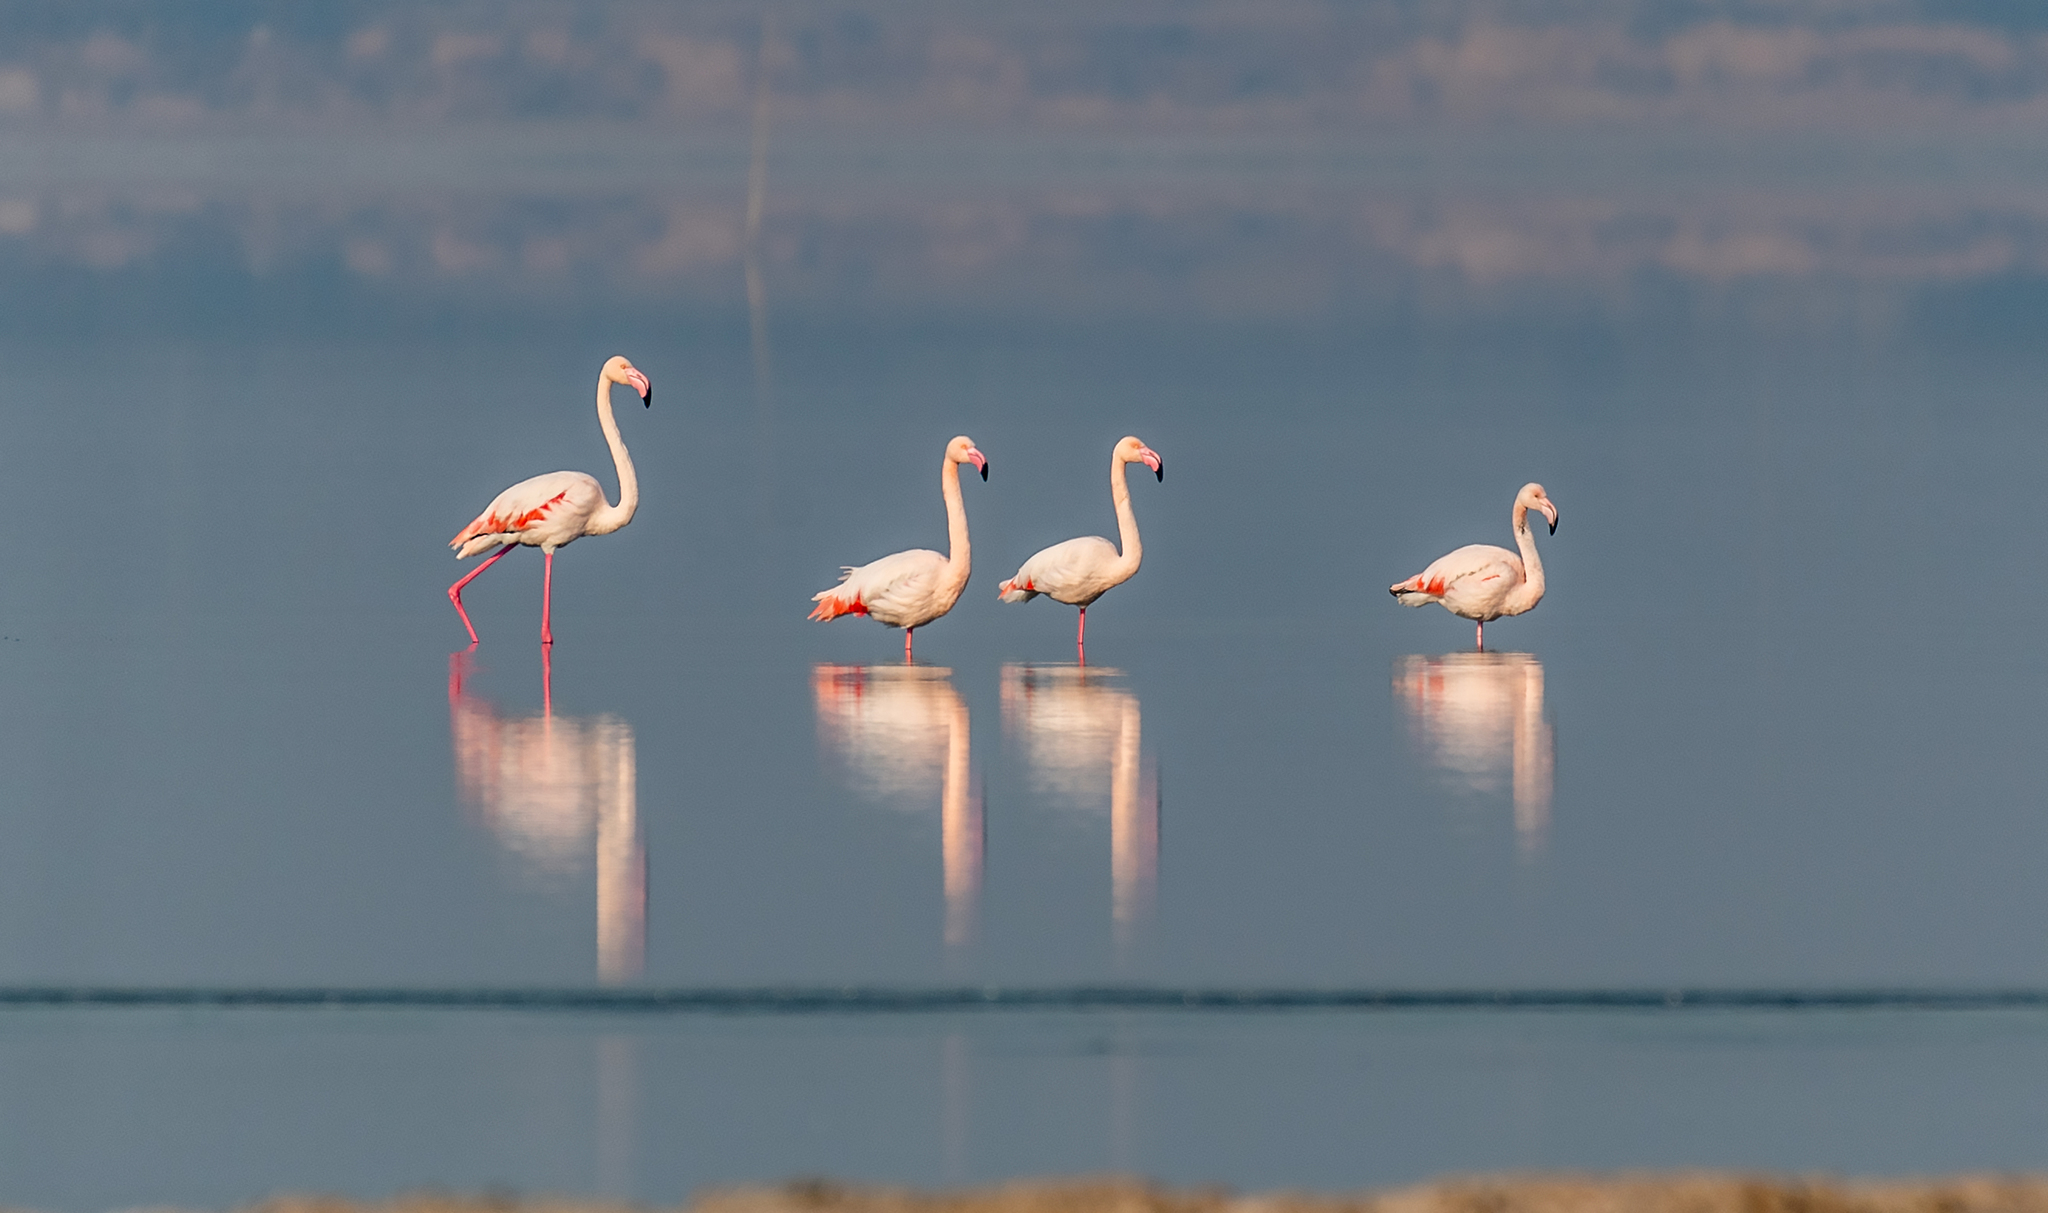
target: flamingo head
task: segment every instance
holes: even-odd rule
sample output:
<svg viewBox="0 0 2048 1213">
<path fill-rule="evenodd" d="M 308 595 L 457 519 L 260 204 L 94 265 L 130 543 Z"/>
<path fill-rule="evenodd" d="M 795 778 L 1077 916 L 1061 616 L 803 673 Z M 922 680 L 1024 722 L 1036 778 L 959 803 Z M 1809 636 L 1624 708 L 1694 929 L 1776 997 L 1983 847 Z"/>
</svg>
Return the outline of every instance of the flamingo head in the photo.
<svg viewBox="0 0 2048 1213">
<path fill-rule="evenodd" d="M 1135 436 L 1127 436 L 1118 442 L 1115 454 L 1120 463 L 1142 463 L 1155 473 L 1158 481 L 1163 482 L 1163 462 L 1158 453 L 1147 446 Z"/>
<path fill-rule="evenodd" d="M 651 381 L 623 356 L 615 356 L 607 361 L 602 372 L 602 379 L 607 382 L 622 384 L 632 387 L 641 397 L 645 406 L 651 408 Z"/>
<path fill-rule="evenodd" d="M 1554 534 L 1557 526 L 1558 518 L 1558 510 L 1548 497 L 1546 491 L 1539 483 L 1529 483 L 1521 489 L 1516 499 L 1517 508 L 1523 510 L 1533 509 L 1541 512 L 1547 519 L 1550 533 Z"/>
<path fill-rule="evenodd" d="M 946 454 L 949 464 L 970 463 L 977 467 L 984 481 L 988 480 L 989 466 L 987 458 L 977 448 L 971 439 L 963 435 L 955 438 L 949 443 Z"/>
</svg>

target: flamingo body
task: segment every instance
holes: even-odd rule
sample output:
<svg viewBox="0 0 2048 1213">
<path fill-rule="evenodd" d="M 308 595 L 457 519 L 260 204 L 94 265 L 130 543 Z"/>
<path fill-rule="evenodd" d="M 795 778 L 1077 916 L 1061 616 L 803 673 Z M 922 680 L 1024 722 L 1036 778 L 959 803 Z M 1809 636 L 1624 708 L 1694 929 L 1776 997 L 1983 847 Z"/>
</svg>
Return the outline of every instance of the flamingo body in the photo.
<svg viewBox="0 0 2048 1213">
<path fill-rule="evenodd" d="M 1028 559 L 1000 588 L 1000 600 L 1009 603 L 1025 602 L 1041 594 L 1059 602 L 1084 608 L 1136 572 L 1119 568 L 1122 558 L 1115 544 L 1101 537 L 1090 536 L 1073 539 L 1048 547 Z"/>
<path fill-rule="evenodd" d="M 1101 537 L 1080 537 L 1047 547 L 1026 560 L 1014 576 L 999 585 L 999 600 L 1008 603 L 1026 602 L 1041 594 L 1080 609 L 1077 624 L 1077 653 L 1085 663 L 1085 620 L 1088 607 L 1110 589 L 1134 576 L 1142 562 L 1142 544 L 1131 503 L 1125 470 L 1127 463 L 1143 463 L 1163 482 L 1163 462 L 1160 456 L 1134 436 L 1125 436 L 1113 447 L 1111 476 L 1112 502 L 1118 521 L 1122 548 Z"/>
<path fill-rule="evenodd" d="M 844 566 L 838 585 L 815 594 L 809 620 L 827 621 L 847 615 L 867 615 L 886 626 L 905 628 L 905 659 L 911 660 L 913 630 L 948 614 L 963 591 L 971 573 L 971 547 L 958 470 L 960 463 L 972 463 L 987 480 L 989 461 L 965 435 L 949 441 L 942 466 L 941 488 L 948 518 L 949 554 L 919 548 L 889 555 L 862 566 Z"/>
<path fill-rule="evenodd" d="M 1509 605 L 1512 591 L 1526 584 L 1524 565 L 1518 554 L 1494 545 L 1467 545 L 1436 560 L 1421 573 L 1390 589 L 1404 606 L 1419 607 L 1435 601 L 1457 616 L 1482 622 L 1529 610 L 1535 603 Z"/>
<path fill-rule="evenodd" d="M 451 540 L 459 558 L 467 558 L 504 544 L 534 545 L 550 552 L 585 534 L 598 533 L 589 528 L 593 516 L 608 504 L 601 484 L 593 477 L 582 472 L 560 471 L 529 478 L 503 491 L 482 513 Z"/>
<path fill-rule="evenodd" d="M 844 568 L 839 585 L 814 596 L 816 606 L 808 618 L 826 621 L 844 615 L 866 615 L 889 627 L 916 628 L 948 613 L 964 589 L 964 582 L 954 582 L 946 576 L 948 561 L 944 555 L 928 549 L 915 549 L 889 555 L 863 566 Z"/>
<path fill-rule="evenodd" d="M 1390 586 L 1390 593 L 1405 606 L 1418 607 L 1434 602 L 1458 616 L 1475 621 L 1477 643 L 1482 649 L 1484 623 L 1506 616 L 1520 615 L 1534 608 L 1543 598 L 1546 587 L 1543 569 L 1526 517 L 1530 509 L 1541 511 L 1554 534 L 1559 513 L 1540 484 L 1529 483 L 1518 492 L 1510 517 L 1520 553 L 1485 544 L 1463 546 L 1431 563 L 1423 572 Z"/>
</svg>

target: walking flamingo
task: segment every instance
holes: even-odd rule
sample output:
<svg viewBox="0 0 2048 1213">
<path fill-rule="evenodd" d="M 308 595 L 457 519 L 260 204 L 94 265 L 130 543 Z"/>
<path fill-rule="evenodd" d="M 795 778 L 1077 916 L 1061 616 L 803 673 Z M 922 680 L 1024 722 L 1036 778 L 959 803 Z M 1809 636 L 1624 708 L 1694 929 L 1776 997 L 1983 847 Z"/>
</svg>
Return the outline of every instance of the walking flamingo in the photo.
<svg viewBox="0 0 2048 1213">
<path fill-rule="evenodd" d="M 1512 526 L 1521 555 L 1493 545 L 1468 545 L 1439 558 L 1418 575 L 1390 587 L 1390 591 L 1404 606 L 1417 607 L 1436 601 L 1454 614 L 1477 622 L 1477 647 L 1482 651 L 1484 622 L 1527 612 L 1540 603 L 1546 588 L 1543 568 L 1526 517 L 1530 508 L 1541 511 L 1547 517 L 1551 534 L 1555 533 L 1559 513 L 1540 484 L 1528 483 L 1517 494 L 1512 511 Z"/>
<path fill-rule="evenodd" d="M 596 406 L 601 427 L 613 457 L 620 490 L 618 505 L 609 505 L 599 481 L 583 472 L 560 471 L 533 477 L 504 490 L 485 510 L 450 541 L 458 559 L 466 559 L 497 546 L 499 550 L 449 588 L 448 595 L 475 646 L 479 640 L 460 598 L 464 587 L 517 546 L 539 546 L 546 559 L 541 633 L 543 646 L 552 646 L 551 613 L 552 560 L 556 549 L 584 535 L 603 535 L 627 526 L 636 512 L 639 494 L 635 470 L 613 414 L 610 389 L 615 383 L 633 387 L 651 409 L 651 382 L 624 357 L 613 357 L 604 364 L 597 383 Z"/>
<path fill-rule="evenodd" d="M 972 462 L 987 481 L 989 462 L 967 436 L 957 436 L 947 446 L 942 467 L 941 487 L 948 519 L 949 556 L 922 548 L 889 555 L 861 567 L 843 567 L 839 585 L 812 596 L 817 605 L 807 618 L 826 622 L 844 615 L 866 615 L 887 626 L 905 628 L 905 662 L 912 661 L 912 631 L 949 613 L 970 577 L 971 551 L 968 528 L 959 481 L 958 465 Z"/>
<path fill-rule="evenodd" d="M 1136 574 L 1142 559 L 1142 545 L 1130 500 L 1125 470 L 1127 464 L 1143 462 L 1163 484 L 1163 463 L 1159 455 L 1134 436 L 1123 437 L 1113 448 L 1110 479 L 1113 502 L 1118 521 L 1122 551 L 1105 539 L 1091 536 L 1073 539 L 1046 548 L 1025 561 L 1016 574 L 998 587 L 1001 602 L 1020 603 L 1042 594 L 1062 603 L 1078 606 L 1077 653 L 1085 663 L 1085 611 L 1098 597 Z"/>
</svg>

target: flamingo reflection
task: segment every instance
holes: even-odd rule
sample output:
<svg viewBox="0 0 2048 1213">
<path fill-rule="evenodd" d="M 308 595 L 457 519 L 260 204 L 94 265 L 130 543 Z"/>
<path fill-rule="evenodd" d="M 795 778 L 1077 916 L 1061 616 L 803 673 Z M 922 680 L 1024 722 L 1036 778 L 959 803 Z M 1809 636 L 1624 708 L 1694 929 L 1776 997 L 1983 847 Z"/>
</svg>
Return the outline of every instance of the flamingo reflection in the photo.
<svg viewBox="0 0 2048 1213">
<path fill-rule="evenodd" d="M 1423 760 L 1439 769 L 1456 789 L 1488 796 L 1510 791 L 1519 845 L 1525 855 L 1540 850 L 1549 827 L 1554 778 L 1555 739 L 1544 709 L 1544 669 L 1539 659 L 1527 653 L 1463 652 L 1437 656 L 1410 655 L 1394 662 L 1393 693 L 1409 717 L 1411 735 Z"/>
<path fill-rule="evenodd" d="M 983 872 L 984 852 L 982 803 L 972 775 L 970 714 L 964 700 L 951 684 L 949 669 L 923 666 L 847 666 L 822 664 L 814 668 L 813 684 L 821 742 L 845 764 L 850 784 L 863 796 L 905 809 L 926 809 L 935 783 L 939 794 L 946 909 L 944 937 L 948 947 L 961 947 L 974 939 Z"/>
<path fill-rule="evenodd" d="M 1160 810 L 1156 773 L 1143 763 L 1141 703 L 1136 695 L 1118 683 L 1120 671 L 1100 667 L 1008 664 L 1002 670 L 1001 698 L 1005 731 L 1022 746 L 1034 792 L 1082 809 L 1100 806 L 1106 781 L 1111 829 L 1112 918 L 1118 947 L 1128 946 L 1152 914 L 1156 898 Z"/>
<path fill-rule="evenodd" d="M 547 876 L 576 872 L 595 850 L 598 979 L 606 984 L 628 981 L 642 974 L 645 953 L 646 857 L 637 812 L 636 742 L 631 724 L 612 714 L 583 718 L 555 715 L 550 707 L 538 716 L 508 716 L 465 687 L 472 654 L 451 654 L 449 692 L 457 788 L 499 840 L 533 871 Z"/>
</svg>

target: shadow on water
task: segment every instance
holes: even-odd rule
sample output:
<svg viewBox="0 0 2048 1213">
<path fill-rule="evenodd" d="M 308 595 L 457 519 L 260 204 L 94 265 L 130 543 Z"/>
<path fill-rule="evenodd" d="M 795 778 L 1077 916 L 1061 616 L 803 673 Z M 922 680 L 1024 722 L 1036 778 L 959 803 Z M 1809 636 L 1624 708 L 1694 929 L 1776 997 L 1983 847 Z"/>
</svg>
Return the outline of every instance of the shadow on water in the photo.
<svg viewBox="0 0 2048 1213">
<path fill-rule="evenodd" d="M 1526 857 L 1542 851 L 1550 826 L 1554 781 L 1555 737 L 1544 707 L 1544 667 L 1536 657 L 1527 653 L 1462 652 L 1436 656 L 1408 655 L 1393 663 L 1393 697 L 1406 716 L 1417 759 L 1437 772 L 1453 792 L 1489 797 L 1510 793 L 1519 848 Z"/>
<path fill-rule="evenodd" d="M 617 716 L 574 717 L 553 713 L 551 704 L 538 716 L 508 716 L 465 686 L 473 670 L 473 653 L 457 652 L 449 658 L 449 699 L 456 784 L 463 799 L 477 809 L 484 824 L 531 872 L 546 876 L 576 871 L 593 850 L 596 872 L 597 977 L 605 985 L 629 981 L 641 976 L 645 962 L 646 858 L 637 804 L 636 742 L 631 724 Z M 544 679 L 551 681 L 551 656 L 543 650 Z"/>
<path fill-rule="evenodd" d="M 820 743 L 844 765 L 847 782 L 863 796 L 912 813 L 927 811 L 936 784 L 941 814 L 945 902 L 944 942 L 954 953 L 970 945 L 976 936 L 984 865 L 982 793 L 973 771 L 970 709 L 951 681 L 951 669 L 923 666 L 851 666 L 820 664 L 813 669 L 813 683 Z"/>
<path fill-rule="evenodd" d="M 1005 734 L 1023 750 L 1033 791 L 1060 805 L 1089 809 L 1100 805 L 1106 782 L 1111 828 L 1112 916 L 1119 958 L 1127 959 L 1153 917 L 1157 890 L 1160 834 L 1160 804 L 1156 763 L 1147 763 L 1143 748 L 1141 703 L 1137 695 L 1121 683 L 1121 671 L 1101 666 L 1006 664 L 1002 669 L 1001 698 Z"/>
</svg>

